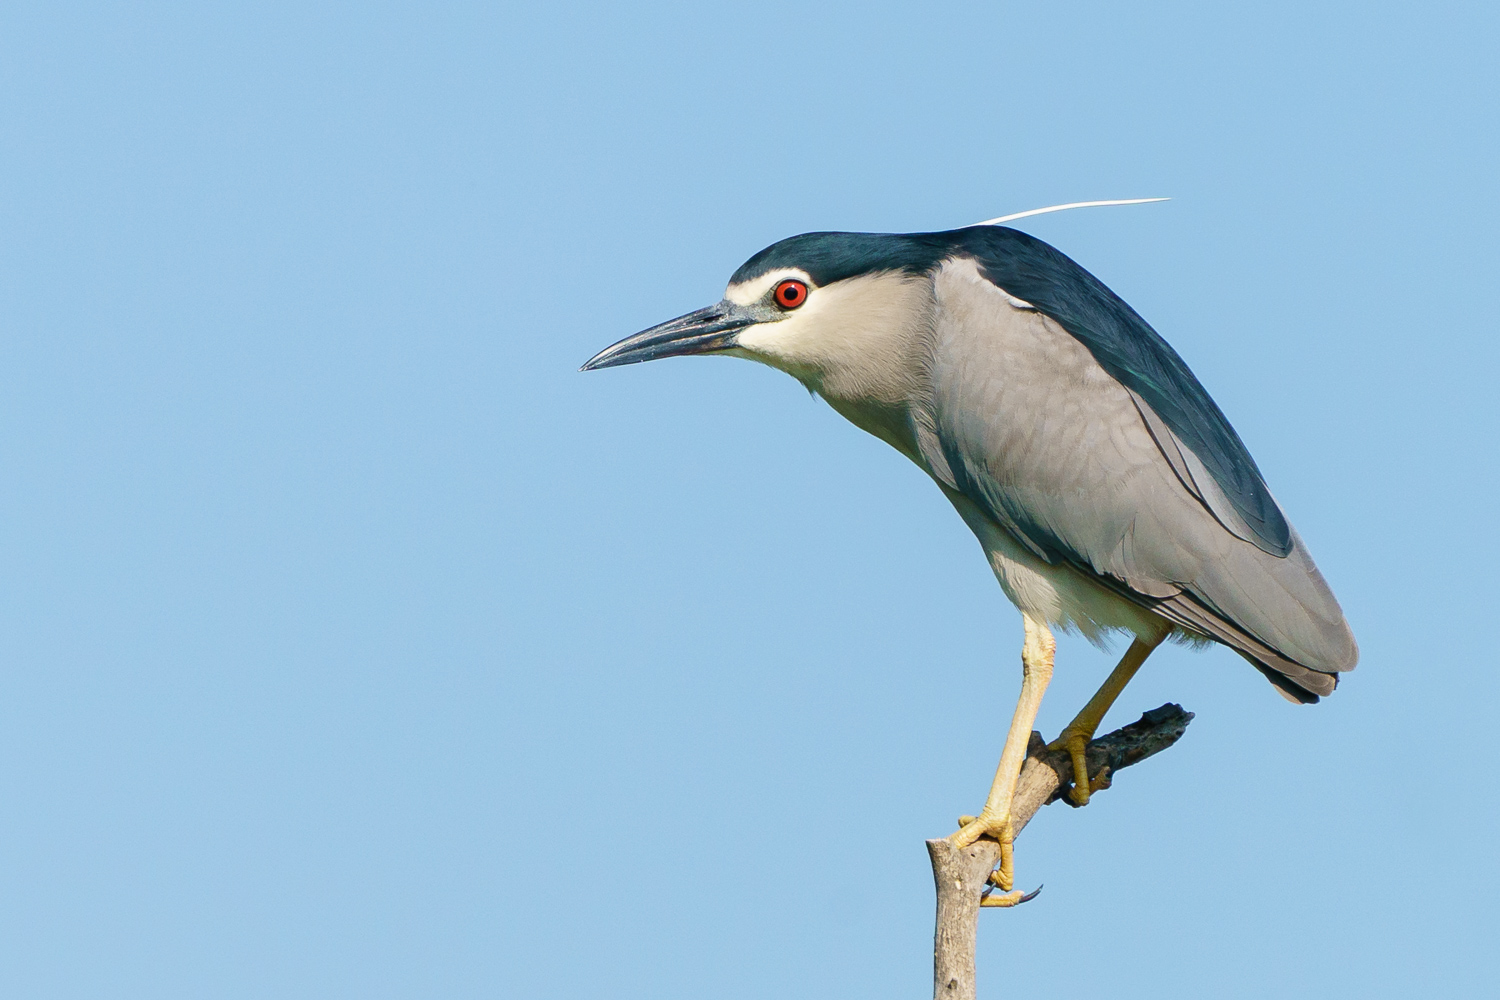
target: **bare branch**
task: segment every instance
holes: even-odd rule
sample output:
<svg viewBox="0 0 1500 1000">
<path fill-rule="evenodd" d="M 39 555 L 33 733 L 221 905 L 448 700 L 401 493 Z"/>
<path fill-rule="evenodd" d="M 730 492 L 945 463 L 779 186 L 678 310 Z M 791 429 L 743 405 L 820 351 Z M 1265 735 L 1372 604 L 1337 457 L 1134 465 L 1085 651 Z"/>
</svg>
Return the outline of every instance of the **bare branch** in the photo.
<svg viewBox="0 0 1500 1000">
<path fill-rule="evenodd" d="M 981 896 L 998 858 L 999 846 L 993 839 L 983 838 L 969 847 L 958 851 L 946 839 L 927 840 L 937 894 L 937 911 L 934 945 L 934 1000 L 973 1000 L 975 996 L 975 944 Z M 1114 773 L 1168 748 L 1182 736 L 1193 715 L 1172 703 L 1144 713 L 1140 720 L 1092 741 L 1085 752 L 1091 784 L 1097 791 L 1109 787 Z M 1046 751 L 1042 735 L 1033 731 L 1026 761 L 1022 768 L 1012 805 L 1012 822 L 1018 835 L 1040 808 L 1059 799 L 1072 803 L 1064 796 L 1072 777 L 1072 763 L 1066 751 Z"/>
</svg>

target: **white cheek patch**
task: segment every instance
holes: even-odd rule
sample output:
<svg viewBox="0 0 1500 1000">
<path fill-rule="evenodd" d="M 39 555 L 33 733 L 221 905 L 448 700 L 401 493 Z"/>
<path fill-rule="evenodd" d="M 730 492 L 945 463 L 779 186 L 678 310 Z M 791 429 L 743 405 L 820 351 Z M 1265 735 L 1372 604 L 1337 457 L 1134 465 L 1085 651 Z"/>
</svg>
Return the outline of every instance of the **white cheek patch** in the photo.
<svg viewBox="0 0 1500 1000">
<path fill-rule="evenodd" d="M 773 347 L 775 339 L 774 331 L 766 329 L 775 324 L 766 324 L 751 327 L 739 333 L 736 338 L 736 345 L 741 349 L 748 352 L 753 356 L 758 355 L 775 353 Z"/>
<path fill-rule="evenodd" d="M 786 279 L 795 279 L 806 283 L 810 289 L 814 287 L 807 273 L 799 268 L 779 268 L 743 282 L 731 285 L 726 289 L 725 298 L 738 305 L 746 306 L 762 300 L 773 286 Z"/>
<path fill-rule="evenodd" d="M 739 346 L 753 353 L 779 357 L 797 353 L 796 346 L 804 333 L 803 312 L 812 313 L 804 308 L 778 321 L 757 324 L 742 331 L 736 339 Z"/>
</svg>

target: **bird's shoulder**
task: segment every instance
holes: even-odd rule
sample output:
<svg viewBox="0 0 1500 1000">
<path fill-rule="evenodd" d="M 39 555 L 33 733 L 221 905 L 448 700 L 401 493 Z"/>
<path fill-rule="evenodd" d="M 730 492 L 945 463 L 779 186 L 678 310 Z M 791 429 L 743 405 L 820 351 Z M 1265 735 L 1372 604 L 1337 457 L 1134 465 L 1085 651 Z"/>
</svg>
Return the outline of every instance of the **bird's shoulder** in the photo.
<svg viewBox="0 0 1500 1000">
<path fill-rule="evenodd" d="M 1127 304 L 1090 273 L 1052 246 L 1018 231 L 1000 227 L 976 227 L 953 234 L 953 256 L 933 272 L 941 313 L 991 299 L 975 276 L 1005 300 L 1045 316 L 1086 352 L 1097 367 L 1122 388 L 1184 447 L 1248 533 L 1248 539 L 1271 555 L 1285 555 L 1291 548 L 1291 531 L 1254 461 L 1233 427 L 1177 353 Z M 970 345 L 979 364 L 985 353 L 995 353 L 994 343 Z M 1003 323 L 972 331 L 982 337 L 1008 328 Z M 944 280 L 961 271 L 969 281 Z"/>
<path fill-rule="evenodd" d="M 1131 579 L 1146 594 L 1160 589 L 1159 583 L 1190 573 L 1170 531 L 1152 532 L 1163 543 L 1154 565 L 1145 572 L 1122 572 L 1115 554 L 1141 520 L 1189 520 L 1206 514 L 1181 488 L 1140 414 L 1132 394 L 1098 364 L 1088 350 L 1046 314 L 989 283 L 974 262 L 960 259 L 945 264 L 934 277 L 938 310 L 931 360 L 931 391 L 926 405 L 928 429 L 918 440 L 935 475 L 977 503 L 1035 553 L 1051 561 L 1068 561 Z"/>
</svg>

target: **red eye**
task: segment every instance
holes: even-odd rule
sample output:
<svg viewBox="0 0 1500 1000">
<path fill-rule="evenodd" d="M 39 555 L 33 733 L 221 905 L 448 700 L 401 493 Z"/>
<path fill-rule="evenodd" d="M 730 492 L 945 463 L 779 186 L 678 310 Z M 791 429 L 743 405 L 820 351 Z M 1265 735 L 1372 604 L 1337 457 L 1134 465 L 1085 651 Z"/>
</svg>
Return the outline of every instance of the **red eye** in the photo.
<svg viewBox="0 0 1500 1000">
<path fill-rule="evenodd" d="M 808 295 L 808 289 L 806 284 L 797 280 L 784 280 L 777 285 L 774 292 L 774 298 L 777 304 L 784 309 L 794 309 L 800 306 L 805 302 Z"/>
</svg>

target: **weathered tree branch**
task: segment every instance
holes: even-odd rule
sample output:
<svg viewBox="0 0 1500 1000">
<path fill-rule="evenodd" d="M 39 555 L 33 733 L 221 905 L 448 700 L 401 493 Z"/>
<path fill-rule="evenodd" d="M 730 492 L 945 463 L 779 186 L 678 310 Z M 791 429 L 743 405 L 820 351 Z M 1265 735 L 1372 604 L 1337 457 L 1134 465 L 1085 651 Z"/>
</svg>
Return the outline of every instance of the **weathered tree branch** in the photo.
<svg viewBox="0 0 1500 1000">
<path fill-rule="evenodd" d="M 977 921 L 982 895 L 999 855 L 999 843 L 987 837 L 960 851 L 944 839 L 926 841 L 938 896 L 934 945 L 934 1000 L 974 1000 L 976 995 L 975 960 Z M 1169 747 L 1182 736 L 1193 715 L 1172 703 L 1145 713 L 1140 720 L 1092 741 L 1085 752 L 1092 788 L 1099 790 L 1109 787 L 1113 774 Z M 1017 836 L 1041 807 L 1064 797 L 1074 772 L 1067 751 L 1047 751 L 1041 734 L 1033 732 L 1026 762 L 1022 768 L 1012 806 L 1012 821 Z"/>
</svg>

